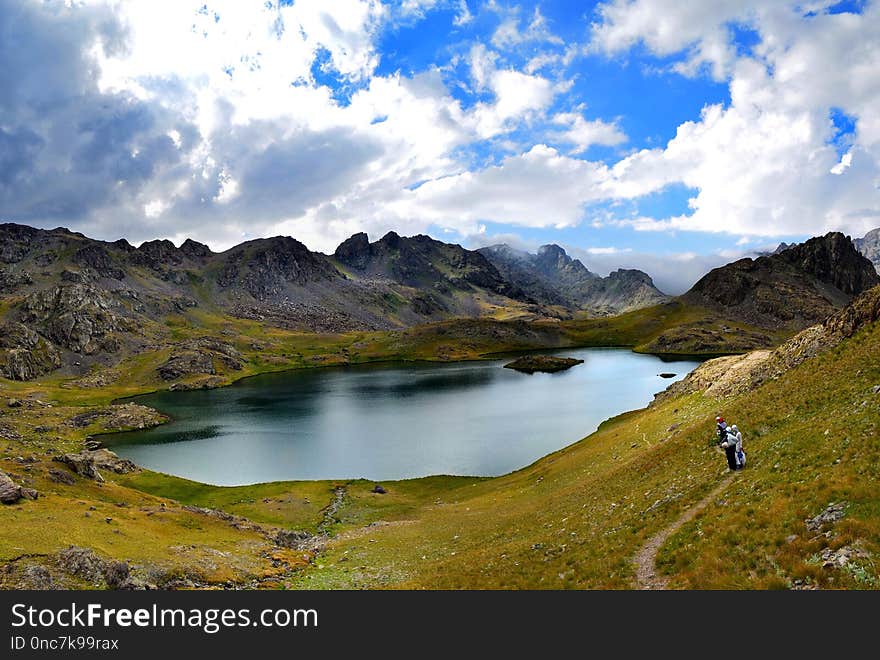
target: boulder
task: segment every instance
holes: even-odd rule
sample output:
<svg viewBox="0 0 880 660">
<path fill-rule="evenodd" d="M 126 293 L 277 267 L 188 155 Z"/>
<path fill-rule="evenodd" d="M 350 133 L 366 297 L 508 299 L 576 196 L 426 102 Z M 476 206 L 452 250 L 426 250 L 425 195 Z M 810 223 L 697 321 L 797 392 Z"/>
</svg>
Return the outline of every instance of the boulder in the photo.
<svg viewBox="0 0 880 660">
<path fill-rule="evenodd" d="M 17 503 L 23 496 L 21 487 L 13 482 L 13 481 L 9 476 L 4 473 L 0 472 L 0 503 L 7 504 Z"/>
<path fill-rule="evenodd" d="M 163 380 L 175 380 L 187 376 L 197 374 L 216 374 L 212 356 L 208 353 L 189 350 L 176 350 L 169 359 L 156 369 Z"/>
<path fill-rule="evenodd" d="M 120 474 L 126 474 L 140 469 L 131 460 L 121 458 L 113 452 L 107 449 L 98 449 L 94 450 L 86 450 L 76 453 L 70 453 L 55 457 L 54 461 L 66 464 L 76 473 L 86 478 L 93 479 L 99 482 L 105 481 L 98 469 L 111 471 Z"/>
</svg>

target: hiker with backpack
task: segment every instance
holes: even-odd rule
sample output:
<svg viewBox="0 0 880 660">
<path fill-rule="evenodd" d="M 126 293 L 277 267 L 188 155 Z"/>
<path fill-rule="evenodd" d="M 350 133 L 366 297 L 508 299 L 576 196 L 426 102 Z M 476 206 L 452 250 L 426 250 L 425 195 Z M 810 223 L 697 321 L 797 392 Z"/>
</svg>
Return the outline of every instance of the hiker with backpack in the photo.
<svg viewBox="0 0 880 660">
<path fill-rule="evenodd" d="M 727 426 L 726 422 L 722 417 L 718 416 L 716 419 L 717 428 L 716 431 L 719 439 L 718 442 L 721 443 L 726 440 Z"/>
<path fill-rule="evenodd" d="M 736 455 L 737 451 L 737 439 L 736 435 L 731 426 L 725 429 L 724 438 L 720 445 L 724 450 L 728 466 L 731 471 L 734 471 L 738 469 L 738 463 Z"/>
<path fill-rule="evenodd" d="M 735 439 L 735 453 L 737 464 L 737 469 L 741 469 L 745 466 L 746 458 L 743 448 L 743 437 L 737 426 L 735 424 L 730 427 Z"/>
</svg>

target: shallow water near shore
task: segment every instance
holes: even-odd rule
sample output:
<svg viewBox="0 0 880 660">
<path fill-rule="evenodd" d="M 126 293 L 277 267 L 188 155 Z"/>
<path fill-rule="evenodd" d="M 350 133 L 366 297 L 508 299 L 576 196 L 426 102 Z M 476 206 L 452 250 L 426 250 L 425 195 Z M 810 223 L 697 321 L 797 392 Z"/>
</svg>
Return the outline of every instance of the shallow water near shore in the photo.
<svg viewBox="0 0 880 660">
<path fill-rule="evenodd" d="M 555 351 L 550 354 L 584 359 L 584 363 L 558 373 L 529 375 L 502 368 L 510 359 L 449 363 L 400 363 L 298 370 L 250 377 L 223 389 L 156 393 L 135 398 L 137 402 L 157 408 L 175 420 L 158 428 L 104 436 L 103 441 L 120 455 L 150 469 L 216 485 L 239 485 L 272 481 L 364 478 L 378 481 L 441 475 L 497 476 L 525 466 L 592 433 L 604 419 L 647 405 L 655 394 L 686 375 L 700 363 L 694 359 L 671 361 L 622 349 L 584 348 Z M 673 378 L 661 378 L 660 373 L 675 373 Z"/>
</svg>

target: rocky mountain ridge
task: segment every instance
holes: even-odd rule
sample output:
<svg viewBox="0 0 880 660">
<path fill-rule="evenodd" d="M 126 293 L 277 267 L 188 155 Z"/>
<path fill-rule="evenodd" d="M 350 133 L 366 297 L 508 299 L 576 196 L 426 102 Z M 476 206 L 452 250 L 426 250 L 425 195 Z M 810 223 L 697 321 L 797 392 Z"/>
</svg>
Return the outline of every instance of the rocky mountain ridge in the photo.
<svg viewBox="0 0 880 660">
<path fill-rule="evenodd" d="M 870 261 L 858 252 L 849 238 L 838 232 L 832 232 L 772 254 L 753 259 L 745 258 L 713 270 L 698 281 L 681 299 L 688 303 L 723 311 L 731 317 L 758 327 L 800 329 L 822 321 L 850 302 L 855 296 L 880 283 L 880 278 Z"/>
<path fill-rule="evenodd" d="M 670 299 L 655 287 L 651 277 L 639 270 L 620 269 L 603 278 L 589 271 L 580 260 L 571 258 L 562 247 L 552 244 L 541 246 L 535 254 L 517 250 L 505 244 L 499 244 L 478 249 L 506 278 L 535 300 L 547 305 L 558 305 L 571 310 L 583 310 L 595 315 L 609 315 L 662 303 Z"/>
</svg>

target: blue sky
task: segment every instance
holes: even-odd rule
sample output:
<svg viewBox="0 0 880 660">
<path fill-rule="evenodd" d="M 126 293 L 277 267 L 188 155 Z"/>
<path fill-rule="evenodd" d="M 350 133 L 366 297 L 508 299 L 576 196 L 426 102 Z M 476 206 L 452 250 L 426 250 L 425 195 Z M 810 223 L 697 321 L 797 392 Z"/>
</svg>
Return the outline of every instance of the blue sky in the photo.
<svg viewBox="0 0 880 660">
<path fill-rule="evenodd" d="M 880 119 L 880 13 L 876 2 L 753 0 L 719 3 L 683 3 L 670 0 L 611 0 L 595 2 L 472 0 L 200 1 L 175 3 L 11 0 L 0 7 L 0 29 L 21 37 L 0 44 L 4 70 L 0 75 L 0 218 L 43 226 L 64 225 L 104 239 L 197 238 L 219 250 L 253 237 L 287 233 L 325 252 L 356 231 L 423 233 L 472 247 L 503 241 L 529 250 L 549 241 L 561 244 L 599 273 L 619 266 L 644 268 L 667 290 L 677 293 L 713 266 L 773 245 L 837 229 L 858 237 L 880 224 Z"/>
</svg>

